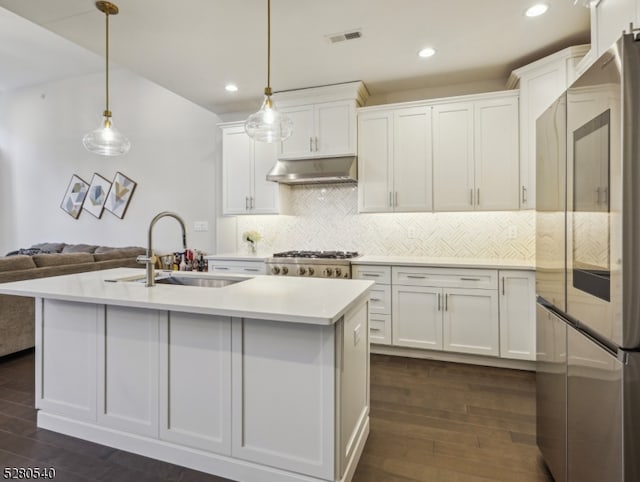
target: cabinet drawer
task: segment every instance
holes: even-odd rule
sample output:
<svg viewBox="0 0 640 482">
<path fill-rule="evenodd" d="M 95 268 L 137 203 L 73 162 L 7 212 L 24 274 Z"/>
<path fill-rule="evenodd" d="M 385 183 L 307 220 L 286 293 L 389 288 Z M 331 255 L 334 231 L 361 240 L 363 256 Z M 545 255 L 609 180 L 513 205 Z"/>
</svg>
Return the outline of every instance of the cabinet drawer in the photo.
<svg viewBox="0 0 640 482">
<path fill-rule="evenodd" d="M 369 322 L 369 339 L 370 343 L 391 345 L 391 316 L 389 315 L 371 314 Z"/>
<path fill-rule="evenodd" d="M 209 259 L 209 272 L 222 273 L 248 274 L 257 275 L 266 273 L 264 262 L 230 262 L 217 263 Z"/>
<path fill-rule="evenodd" d="M 389 285 L 383 285 L 377 284 L 370 290 L 369 305 L 369 310 L 370 314 L 378 313 L 381 314 L 391 314 L 391 291 Z"/>
<path fill-rule="evenodd" d="M 460 269 L 409 267 L 398 267 L 394 266 L 392 269 L 392 280 L 393 284 L 408 286 L 420 286 L 462 288 L 493 289 L 497 291 L 498 285 L 497 270 L 483 269 Z"/>
<path fill-rule="evenodd" d="M 352 270 L 353 274 L 353 278 L 370 280 L 380 284 L 391 284 L 391 266 L 358 265 L 355 265 Z"/>
</svg>

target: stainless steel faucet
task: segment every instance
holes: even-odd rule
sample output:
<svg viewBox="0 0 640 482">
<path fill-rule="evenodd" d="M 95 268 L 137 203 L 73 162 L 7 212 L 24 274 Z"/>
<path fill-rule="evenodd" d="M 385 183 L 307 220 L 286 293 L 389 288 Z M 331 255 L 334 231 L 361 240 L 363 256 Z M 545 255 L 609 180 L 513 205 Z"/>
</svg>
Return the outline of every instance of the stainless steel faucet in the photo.
<svg viewBox="0 0 640 482">
<path fill-rule="evenodd" d="M 148 233 L 148 246 L 146 255 L 141 255 L 137 257 L 137 263 L 146 264 L 146 282 L 145 286 L 152 287 L 155 285 L 155 276 L 154 269 L 157 259 L 153 252 L 152 241 L 152 232 L 154 226 L 158 220 L 164 217 L 171 217 L 175 219 L 180 223 L 182 230 L 183 247 L 186 252 L 187 247 L 186 234 L 186 226 L 184 221 L 180 216 L 175 213 L 167 211 L 163 211 L 156 215 L 150 222 Z"/>
</svg>

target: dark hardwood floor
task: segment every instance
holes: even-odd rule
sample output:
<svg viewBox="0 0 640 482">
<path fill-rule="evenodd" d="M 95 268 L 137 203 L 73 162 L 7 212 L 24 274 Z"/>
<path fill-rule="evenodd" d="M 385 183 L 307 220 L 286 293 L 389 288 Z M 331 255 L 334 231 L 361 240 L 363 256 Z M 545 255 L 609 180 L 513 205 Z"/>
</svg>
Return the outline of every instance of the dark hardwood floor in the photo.
<svg viewBox="0 0 640 482">
<path fill-rule="evenodd" d="M 548 482 L 552 481 L 535 446 L 535 382 L 533 373 L 424 360 L 373 355 L 371 365 L 371 432 L 353 482 L 403 482 L 418 481 L 441 482 Z M 92 480 L 131 482 L 135 481 L 224 482 L 228 480 L 37 428 L 34 404 L 34 351 L 28 351 L 0 359 L 0 469 L 7 467 L 55 467 L 57 481 L 71 482 Z"/>
</svg>

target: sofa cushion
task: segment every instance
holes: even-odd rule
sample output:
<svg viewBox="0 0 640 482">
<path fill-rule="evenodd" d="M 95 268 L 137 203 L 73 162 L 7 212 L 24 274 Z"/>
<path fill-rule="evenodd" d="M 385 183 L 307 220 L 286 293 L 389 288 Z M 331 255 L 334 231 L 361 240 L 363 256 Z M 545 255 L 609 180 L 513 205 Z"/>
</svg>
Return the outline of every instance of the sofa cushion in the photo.
<svg viewBox="0 0 640 482">
<path fill-rule="evenodd" d="M 94 261 L 93 255 L 90 253 L 54 253 L 52 254 L 39 254 L 33 256 L 33 260 L 38 267 L 55 266 L 84 263 L 89 263 Z"/>
<path fill-rule="evenodd" d="M 17 255 L 15 256 L 0 258 L 0 272 L 20 270 L 35 268 L 36 266 L 31 256 L 21 255 Z"/>
<path fill-rule="evenodd" d="M 62 252 L 63 248 L 65 247 L 66 243 L 48 243 L 38 243 L 31 246 L 33 248 L 40 249 L 40 253 L 58 253 Z"/>
<path fill-rule="evenodd" d="M 131 257 L 137 257 L 138 255 L 145 254 L 146 252 L 145 248 L 137 247 L 130 247 L 126 248 L 118 248 L 100 252 L 96 251 L 93 255 L 96 262 L 104 261 L 109 260 L 126 258 Z"/>
<path fill-rule="evenodd" d="M 68 244 L 62 249 L 62 253 L 93 253 L 98 246 L 97 245 L 79 244 Z"/>
</svg>

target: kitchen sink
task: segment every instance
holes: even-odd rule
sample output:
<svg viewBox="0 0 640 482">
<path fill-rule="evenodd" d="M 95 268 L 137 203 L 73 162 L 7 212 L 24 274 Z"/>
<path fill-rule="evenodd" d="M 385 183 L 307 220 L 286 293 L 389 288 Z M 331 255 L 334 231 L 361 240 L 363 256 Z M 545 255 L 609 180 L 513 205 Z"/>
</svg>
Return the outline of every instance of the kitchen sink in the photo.
<svg viewBox="0 0 640 482">
<path fill-rule="evenodd" d="M 195 286 L 217 288 L 226 286 L 246 280 L 247 278 L 233 278 L 207 277 L 185 276 L 170 275 L 165 277 L 156 277 L 155 282 L 157 284 L 162 284 L 186 286 Z"/>
<path fill-rule="evenodd" d="M 155 284 L 160 284 L 184 286 L 194 286 L 216 288 L 224 287 L 233 284 L 247 280 L 250 278 L 242 277 L 201 276 L 174 274 L 173 272 L 169 274 L 165 273 L 158 273 L 155 278 Z M 107 282 L 123 282 L 146 283 L 146 275 L 135 275 L 121 278 L 104 280 Z"/>
</svg>

